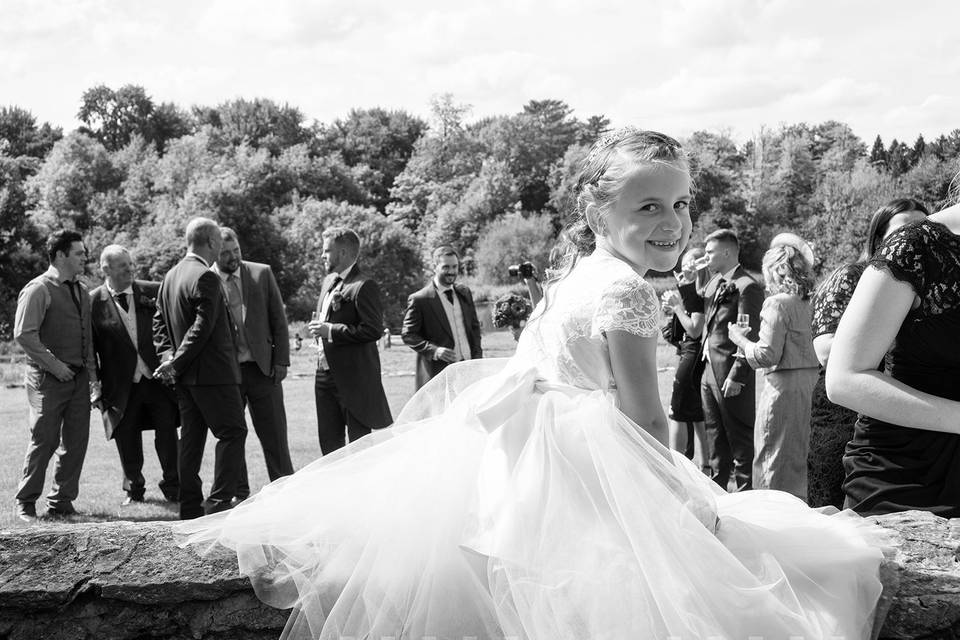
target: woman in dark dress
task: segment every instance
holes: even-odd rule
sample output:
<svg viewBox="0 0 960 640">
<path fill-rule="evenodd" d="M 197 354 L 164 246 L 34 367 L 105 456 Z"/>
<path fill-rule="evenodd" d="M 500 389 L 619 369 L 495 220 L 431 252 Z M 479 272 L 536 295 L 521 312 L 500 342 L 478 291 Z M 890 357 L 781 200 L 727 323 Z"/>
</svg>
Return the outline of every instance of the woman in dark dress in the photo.
<svg viewBox="0 0 960 640">
<path fill-rule="evenodd" d="M 960 390 L 960 282 L 960 204 L 890 234 L 870 260 L 841 319 L 827 365 L 826 387 L 831 400 L 861 412 L 844 458 L 846 507 L 871 515 L 915 509 L 926 510 L 948 518 L 960 515 Z M 885 360 L 884 373 L 876 369 L 881 357 Z"/>
<path fill-rule="evenodd" d="M 678 290 L 665 292 L 662 297 L 663 311 L 669 318 L 663 329 L 664 339 L 676 347 L 679 358 L 675 374 L 670 406 L 669 444 L 672 449 L 680 451 L 703 469 L 710 470 L 705 453 L 704 415 L 701 402 L 700 383 L 704 368 L 700 341 L 704 320 L 704 303 L 696 289 L 697 268 L 695 262 L 705 254 L 702 248 L 694 248 L 687 251 L 681 262 L 681 271 L 678 276 Z"/>
<path fill-rule="evenodd" d="M 814 347 L 821 365 L 826 366 L 837 327 L 862 273 L 885 237 L 906 224 L 921 220 L 929 214 L 927 208 L 919 201 L 907 197 L 891 201 L 877 210 L 871 218 L 865 243 L 859 261 L 839 267 L 818 287 L 813 299 L 813 329 Z M 844 473 L 841 461 L 846 445 L 853 436 L 857 413 L 831 402 L 827 398 L 824 382 L 824 371 L 822 368 L 812 397 L 811 444 L 808 460 L 809 494 L 808 499 L 810 506 L 843 506 L 844 496 L 842 487 Z"/>
</svg>

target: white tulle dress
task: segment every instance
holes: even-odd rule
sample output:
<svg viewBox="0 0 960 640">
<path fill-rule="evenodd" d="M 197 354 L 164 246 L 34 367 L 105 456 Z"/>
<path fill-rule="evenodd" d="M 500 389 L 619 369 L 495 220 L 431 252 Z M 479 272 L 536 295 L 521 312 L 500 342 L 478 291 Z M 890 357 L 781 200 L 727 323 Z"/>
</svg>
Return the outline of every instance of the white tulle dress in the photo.
<svg viewBox="0 0 960 640">
<path fill-rule="evenodd" d="M 619 259 L 596 255 L 584 259 L 552 289 L 547 307 L 524 331 L 513 359 L 466 362 L 451 367 L 415 395 L 392 427 L 375 433 L 268 486 L 233 510 L 178 525 L 183 542 L 207 551 L 221 545 L 236 551 L 241 572 L 251 578 L 259 598 L 274 606 L 293 609 L 282 638 L 361 639 L 710 639 L 867 638 L 880 590 L 883 532 L 849 511 L 825 516 L 789 494 L 769 490 L 725 494 L 684 458 L 667 451 L 620 411 L 604 332 L 619 330 L 650 337 L 659 331 L 659 304 L 653 288 Z"/>
</svg>

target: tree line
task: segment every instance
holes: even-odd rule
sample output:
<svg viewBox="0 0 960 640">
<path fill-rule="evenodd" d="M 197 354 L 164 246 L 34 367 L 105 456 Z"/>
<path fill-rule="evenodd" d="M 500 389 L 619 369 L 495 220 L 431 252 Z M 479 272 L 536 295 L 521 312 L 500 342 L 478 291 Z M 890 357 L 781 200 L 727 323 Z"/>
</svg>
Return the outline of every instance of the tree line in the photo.
<svg viewBox="0 0 960 640">
<path fill-rule="evenodd" d="M 531 100 L 516 113 L 470 120 L 470 109 L 447 94 L 433 98 L 428 121 L 401 110 L 357 109 L 330 123 L 310 122 L 297 107 L 264 99 L 234 99 L 215 106 L 184 107 L 154 101 L 141 86 L 129 85 L 115 89 L 99 85 L 83 93 L 77 115 L 82 127 L 66 134 L 17 106 L 0 107 L 0 339 L 9 339 L 18 290 L 46 266 L 42 240 L 51 228 L 70 227 L 82 232 L 93 257 L 107 244 L 118 241 L 135 251 L 140 277 L 159 279 L 182 255 L 182 227 L 191 216 L 206 215 L 234 228 L 242 239 L 245 258 L 273 265 L 292 320 L 310 317 L 323 275 L 319 259 L 322 229 L 333 224 L 349 224 L 365 239 L 362 261 L 383 286 L 388 325 L 398 328 L 407 294 L 422 285 L 424 258 L 436 244 L 451 244 L 460 249 L 467 273 L 487 283 L 507 283 L 506 266 L 524 258 L 544 266 L 569 208 L 578 163 L 611 123 L 603 114 L 580 119 L 563 100 Z M 821 273 L 857 256 L 871 211 L 894 196 L 913 196 L 935 209 L 946 203 L 960 152 L 960 128 L 927 142 L 921 135 L 913 144 L 877 137 L 870 148 L 843 122 L 762 127 L 752 138 L 738 145 L 727 131 L 697 131 L 683 141 L 693 161 L 695 181 L 695 241 L 717 226 L 733 227 L 742 238 L 744 263 L 755 268 L 771 236 L 786 229 L 800 233 L 815 244 Z"/>
</svg>

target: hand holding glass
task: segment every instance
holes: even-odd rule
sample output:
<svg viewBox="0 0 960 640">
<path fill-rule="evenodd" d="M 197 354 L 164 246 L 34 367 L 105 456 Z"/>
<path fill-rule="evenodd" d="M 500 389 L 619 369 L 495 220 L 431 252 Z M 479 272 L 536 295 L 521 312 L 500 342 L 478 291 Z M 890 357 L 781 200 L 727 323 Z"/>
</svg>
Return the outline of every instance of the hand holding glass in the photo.
<svg viewBox="0 0 960 640">
<path fill-rule="evenodd" d="M 750 318 L 749 314 L 738 314 L 737 319 L 737 326 L 741 328 L 749 330 L 750 328 Z M 742 347 L 738 346 L 735 357 L 745 357 L 745 353 Z"/>
</svg>

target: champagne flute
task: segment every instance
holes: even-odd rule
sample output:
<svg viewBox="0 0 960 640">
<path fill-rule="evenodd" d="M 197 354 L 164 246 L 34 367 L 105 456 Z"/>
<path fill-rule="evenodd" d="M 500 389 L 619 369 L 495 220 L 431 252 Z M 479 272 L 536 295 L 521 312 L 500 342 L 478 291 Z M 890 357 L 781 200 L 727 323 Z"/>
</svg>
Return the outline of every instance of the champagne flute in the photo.
<svg viewBox="0 0 960 640">
<path fill-rule="evenodd" d="M 318 312 L 315 310 L 311 312 L 311 318 L 310 322 L 312 323 L 315 322 L 319 319 Z M 319 338 L 318 336 L 313 338 L 315 343 L 315 344 L 319 345 L 320 343 Z"/>
<path fill-rule="evenodd" d="M 738 327 L 743 328 L 749 330 L 750 326 L 750 318 L 749 314 L 744 314 L 742 313 L 737 315 L 737 321 L 736 323 Z M 742 347 L 738 346 L 735 357 L 741 357 L 742 359 L 746 355 Z"/>
</svg>

